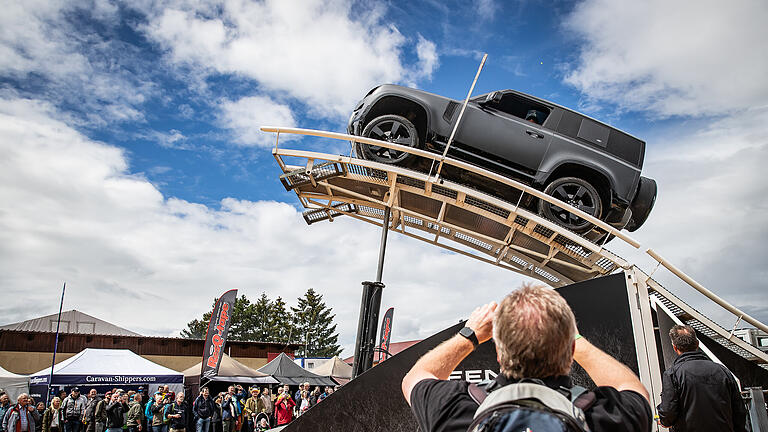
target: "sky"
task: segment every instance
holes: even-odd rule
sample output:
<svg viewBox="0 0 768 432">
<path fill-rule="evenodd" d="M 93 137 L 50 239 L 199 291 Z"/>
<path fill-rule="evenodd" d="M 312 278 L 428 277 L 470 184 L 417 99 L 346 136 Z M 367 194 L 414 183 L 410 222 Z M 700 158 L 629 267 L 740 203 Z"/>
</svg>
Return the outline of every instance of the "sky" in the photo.
<svg viewBox="0 0 768 432">
<path fill-rule="evenodd" d="M 473 94 L 512 88 L 573 108 L 646 140 L 644 175 L 658 181 L 658 203 L 645 225 L 631 236 L 660 253 L 729 302 L 768 323 L 766 287 L 768 254 L 768 183 L 761 172 L 768 159 L 768 29 L 768 2 L 745 0 L 724 6 L 718 1 L 462 1 L 239 0 L 3 1 L 0 17 L 0 293 L 0 325 L 57 312 L 62 283 L 68 283 L 64 309 L 76 309 L 143 334 L 173 336 L 209 309 L 213 298 L 234 287 L 254 301 L 262 292 L 292 304 L 309 288 L 314 288 L 334 310 L 345 355 L 353 350 L 362 281 L 375 278 L 379 229 L 350 219 L 306 226 L 295 194 L 284 191 L 271 150 L 275 136 L 258 131 L 262 124 L 343 132 L 354 105 L 376 84 L 396 83 L 463 100 L 484 52 L 489 57 Z M 401 235 L 390 235 L 385 265 L 382 310 L 394 306 L 393 341 L 423 338 L 466 317 L 476 305 L 501 298 L 527 279 L 520 275 L 447 252 Z M 702 312 L 730 329 L 734 320 L 661 269 L 653 276 Z M 284 146 L 336 154 L 348 152 L 348 145 L 298 137 Z M 651 260 L 615 241 L 608 248 L 651 272 Z"/>
</svg>

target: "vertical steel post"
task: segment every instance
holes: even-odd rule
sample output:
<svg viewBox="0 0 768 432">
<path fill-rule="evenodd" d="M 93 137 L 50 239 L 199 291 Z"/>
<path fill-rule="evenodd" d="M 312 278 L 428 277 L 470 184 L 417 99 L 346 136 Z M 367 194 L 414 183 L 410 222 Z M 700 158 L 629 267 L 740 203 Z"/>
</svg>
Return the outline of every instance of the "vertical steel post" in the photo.
<svg viewBox="0 0 768 432">
<path fill-rule="evenodd" d="M 61 299 L 60 302 L 60 307 L 58 316 L 56 333 L 55 337 L 55 341 L 53 353 L 51 371 L 49 377 L 48 384 L 48 388 L 46 398 L 46 406 L 50 403 L 51 390 L 54 372 L 56 354 L 58 345 L 61 317 L 66 286 L 66 283 L 63 284 Z"/>
<path fill-rule="evenodd" d="M 356 377 L 372 367 L 373 362 L 376 333 L 378 325 L 379 310 L 381 303 L 382 292 L 385 285 L 381 282 L 383 273 L 383 268 L 390 218 L 390 207 L 385 207 L 384 213 L 376 280 L 375 282 L 362 282 L 363 288 L 355 349 L 353 368 L 353 377 Z"/>
</svg>

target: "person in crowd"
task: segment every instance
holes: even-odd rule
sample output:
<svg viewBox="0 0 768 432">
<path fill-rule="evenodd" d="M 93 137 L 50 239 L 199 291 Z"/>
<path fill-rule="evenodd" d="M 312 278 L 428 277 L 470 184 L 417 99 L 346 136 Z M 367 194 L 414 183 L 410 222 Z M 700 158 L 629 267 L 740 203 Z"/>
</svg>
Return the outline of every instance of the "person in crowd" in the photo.
<svg viewBox="0 0 768 432">
<path fill-rule="evenodd" d="M 319 386 L 315 386 L 315 387 L 312 391 L 309 397 L 310 399 L 310 405 L 313 406 L 317 404 L 319 400 L 319 396 L 321 395 L 321 390 Z"/>
<path fill-rule="evenodd" d="M 298 415 L 302 415 L 303 414 L 309 409 L 311 405 L 310 404 L 309 394 L 307 390 L 304 390 L 301 395 L 301 402 L 299 406 L 299 410 Z"/>
<path fill-rule="evenodd" d="M 221 408 L 222 428 L 222 432 L 235 432 L 236 421 L 237 417 L 237 411 L 234 393 L 234 387 L 230 385 L 228 392 L 223 394 L 222 401 L 220 404 Z"/>
<path fill-rule="evenodd" d="M 195 424 L 196 432 L 210 432 L 211 418 L 215 410 L 215 406 L 213 400 L 211 399 L 209 390 L 207 387 L 203 387 L 200 392 L 200 393 L 193 403 L 193 414 L 195 418 Z"/>
<path fill-rule="evenodd" d="M 45 403 L 43 402 L 39 402 L 36 404 L 36 408 L 41 421 L 36 422 L 35 427 L 35 432 L 42 432 L 42 418 L 46 409 Z"/>
<path fill-rule="evenodd" d="M 583 409 L 586 424 L 592 432 L 621 430 L 627 432 L 651 430 L 652 423 L 648 392 L 634 373 L 621 363 L 592 345 L 577 333 L 575 318 L 566 301 L 554 290 L 541 286 L 527 284 L 503 298 L 499 306 L 494 302 L 478 307 L 470 316 L 464 329 L 420 358 L 404 377 L 401 388 L 406 401 L 410 405 L 421 430 L 467 431 L 479 406 L 470 393 L 469 383 L 464 381 L 448 381 L 450 374 L 477 346 L 493 337 L 501 371 L 493 383 L 484 389 L 475 386 L 470 389 L 492 392 L 510 385 L 514 385 L 522 380 L 529 385 L 537 385 L 529 380 L 539 380 L 541 385 L 558 392 L 563 399 L 571 395 L 571 384 L 568 375 L 574 360 L 583 368 L 598 387 L 576 400 Z M 529 411 L 514 410 L 503 419 L 511 421 L 509 416 L 527 416 Z M 573 410 L 579 409 L 574 403 Z"/>
<path fill-rule="evenodd" d="M 66 397 L 62 402 L 62 408 L 64 411 L 64 428 L 65 432 L 81 432 L 83 424 L 82 420 L 85 412 L 86 401 L 86 397 L 81 396 L 79 387 L 73 387 L 69 396 Z"/>
<path fill-rule="evenodd" d="M 96 405 L 94 412 L 95 432 L 105 432 L 107 419 L 106 408 L 110 401 L 112 393 L 109 391 L 107 391 L 104 398 L 99 401 Z"/>
<path fill-rule="evenodd" d="M 298 387 L 298 389 L 294 394 L 293 396 L 294 400 L 297 404 L 299 403 L 301 398 L 301 394 L 304 390 L 304 384 L 302 383 L 300 383 Z"/>
<path fill-rule="evenodd" d="M 128 405 L 128 409 L 126 417 L 126 423 L 128 432 L 138 432 L 143 431 L 142 427 L 144 414 L 141 404 L 141 394 L 135 393 Z"/>
<path fill-rule="evenodd" d="M 260 397 L 263 403 L 264 403 L 265 411 L 269 419 L 269 424 L 274 424 L 274 418 L 273 414 L 274 410 L 274 404 L 272 400 L 269 388 L 265 387 L 261 390 L 261 395 Z"/>
<path fill-rule="evenodd" d="M 251 397 L 244 403 L 243 414 L 245 418 L 244 425 L 247 432 L 253 432 L 256 426 L 255 419 L 257 415 L 266 411 L 265 405 L 263 400 L 259 395 L 259 391 L 257 387 L 250 387 Z"/>
<path fill-rule="evenodd" d="M 296 405 L 295 401 L 291 398 L 289 386 L 285 385 L 275 402 L 275 413 L 277 426 L 285 425 L 289 423 L 293 420 L 293 409 Z"/>
<path fill-rule="evenodd" d="M 694 329 L 688 325 L 674 325 L 668 333 L 674 350 L 678 356 L 671 367 L 663 372 L 661 402 L 657 408 L 661 425 L 670 428 L 672 432 L 703 431 L 744 432 L 746 428 L 746 408 L 741 396 L 739 387 L 733 375 L 724 365 L 713 362 L 703 351 L 699 350 L 699 343 Z"/>
<path fill-rule="evenodd" d="M 211 426 L 212 432 L 222 432 L 223 430 L 222 418 L 221 405 L 223 398 L 224 392 L 218 394 L 214 401 L 214 412 L 211 418 Z"/>
<path fill-rule="evenodd" d="M 11 406 L 10 398 L 7 393 L 3 392 L 0 396 L 0 432 L 5 432 L 3 427 L 2 422 L 7 412 Z"/>
<path fill-rule="evenodd" d="M 149 401 L 149 397 L 147 393 L 147 388 L 143 386 L 139 386 L 138 389 L 137 394 L 139 394 L 141 398 L 140 402 L 142 409 L 143 414 L 142 417 L 142 430 L 148 432 L 147 424 L 146 407 Z"/>
<path fill-rule="evenodd" d="M 330 386 L 325 386 L 324 388 L 324 392 L 318 397 L 318 401 L 322 401 L 323 400 L 327 397 L 330 396 L 333 392 L 333 388 Z"/>
<path fill-rule="evenodd" d="M 2 427 L 4 431 L 11 432 L 34 432 L 35 428 L 35 423 L 40 420 L 39 415 L 34 405 L 29 404 L 29 394 L 23 393 L 17 397 L 17 403 L 9 408 L 2 419 Z"/>
<path fill-rule="evenodd" d="M 257 425 L 257 427 L 254 432 L 265 432 L 270 429 L 270 426 L 267 419 L 263 417 L 262 417 Z"/>
<path fill-rule="evenodd" d="M 61 390 L 59 393 L 59 398 L 61 399 L 62 403 L 66 398 L 68 395 L 65 390 Z"/>
<path fill-rule="evenodd" d="M 186 432 L 187 417 L 189 413 L 185 399 L 185 394 L 181 392 L 176 395 L 175 401 L 169 405 L 166 411 L 167 413 L 166 417 L 169 419 L 169 432 Z"/>
<path fill-rule="evenodd" d="M 150 411 L 152 415 L 151 422 L 152 432 L 164 432 L 164 422 L 165 398 L 164 394 L 158 392 L 154 396 L 154 400 L 150 408 Z"/>
<path fill-rule="evenodd" d="M 58 397 L 54 397 L 51 402 L 50 407 L 44 411 L 41 423 L 43 432 L 61 432 L 63 429 L 64 419 L 63 410 L 61 409 L 61 399 Z"/>
<path fill-rule="evenodd" d="M 124 414 L 126 413 L 127 409 L 122 400 L 122 395 L 116 390 L 111 396 L 108 404 L 106 408 L 106 413 L 107 417 L 106 422 L 106 432 L 122 432 L 122 428 L 125 420 Z"/>
<path fill-rule="evenodd" d="M 95 409 L 99 401 L 97 389 L 90 389 L 86 399 L 84 412 L 83 417 L 83 422 L 85 426 L 85 432 L 96 432 L 95 423 Z"/>
</svg>

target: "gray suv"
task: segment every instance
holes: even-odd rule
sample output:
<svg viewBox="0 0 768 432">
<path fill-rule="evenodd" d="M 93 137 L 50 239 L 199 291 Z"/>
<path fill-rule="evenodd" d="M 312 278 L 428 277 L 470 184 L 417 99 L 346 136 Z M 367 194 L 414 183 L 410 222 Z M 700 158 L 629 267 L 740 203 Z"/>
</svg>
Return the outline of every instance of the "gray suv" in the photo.
<svg viewBox="0 0 768 432">
<path fill-rule="evenodd" d="M 640 176 L 644 157 L 645 142 L 610 126 L 554 103 L 512 90 L 503 90 L 476 97 L 470 100 L 449 152 L 449 156 L 528 184 L 610 224 L 618 229 L 637 230 L 646 220 L 654 204 L 657 192 L 656 181 Z M 458 117 L 462 102 L 414 89 L 388 84 L 373 88 L 356 107 L 349 120 L 348 133 L 442 153 Z M 553 205 L 526 195 L 522 202 L 528 209 L 594 241 L 601 241 L 608 235 L 583 219 Z M 518 202 L 519 192 L 505 185 L 451 166 L 444 166 L 442 176 L 512 202 Z M 373 161 L 403 166 L 423 171 L 430 169 L 426 161 L 413 155 L 381 147 L 356 144 L 355 151 L 357 157 Z"/>
</svg>

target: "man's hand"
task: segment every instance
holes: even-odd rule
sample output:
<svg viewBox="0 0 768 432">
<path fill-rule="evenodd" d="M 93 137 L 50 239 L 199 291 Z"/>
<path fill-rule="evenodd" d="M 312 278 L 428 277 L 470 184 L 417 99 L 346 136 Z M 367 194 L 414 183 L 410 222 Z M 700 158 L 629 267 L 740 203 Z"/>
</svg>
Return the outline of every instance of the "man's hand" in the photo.
<svg viewBox="0 0 768 432">
<path fill-rule="evenodd" d="M 495 302 L 491 302 L 475 309 L 470 316 L 465 325 L 473 330 L 479 342 L 482 343 L 490 339 L 493 334 L 493 321 L 496 315 L 497 303 Z"/>
<path fill-rule="evenodd" d="M 420 358 L 403 379 L 401 388 L 406 401 L 410 404 L 411 393 L 416 384 L 425 379 L 432 379 L 445 380 L 449 378 L 451 372 L 474 350 L 474 346 L 463 336 L 456 334 Z M 493 329 L 493 322 L 497 306 L 496 302 L 492 302 L 477 308 L 473 311 L 465 325 L 474 331 L 479 343 L 483 343 L 492 337 Z"/>
</svg>

